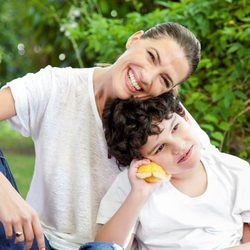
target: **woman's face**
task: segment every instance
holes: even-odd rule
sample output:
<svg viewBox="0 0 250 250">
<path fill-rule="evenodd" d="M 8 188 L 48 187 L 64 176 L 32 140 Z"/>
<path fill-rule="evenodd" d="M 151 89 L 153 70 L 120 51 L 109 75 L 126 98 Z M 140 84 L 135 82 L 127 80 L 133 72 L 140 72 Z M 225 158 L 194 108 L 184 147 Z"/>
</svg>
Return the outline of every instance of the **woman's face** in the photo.
<svg viewBox="0 0 250 250">
<path fill-rule="evenodd" d="M 186 78 L 190 71 L 189 65 L 183 50 L 175 41 L 170 38 L 152 39 L 139 39 L 143 32 L 138 32 L 130 37 L 126 45 L 127 49 L 112 66 L 112 77 L 113 89 L 115 96 L 122 99 L 126 99 L 132 96 L 135 96 L 141 98 L 148 98 L 159 95 L 170 90 L 179 83 Z"/>
</svg>

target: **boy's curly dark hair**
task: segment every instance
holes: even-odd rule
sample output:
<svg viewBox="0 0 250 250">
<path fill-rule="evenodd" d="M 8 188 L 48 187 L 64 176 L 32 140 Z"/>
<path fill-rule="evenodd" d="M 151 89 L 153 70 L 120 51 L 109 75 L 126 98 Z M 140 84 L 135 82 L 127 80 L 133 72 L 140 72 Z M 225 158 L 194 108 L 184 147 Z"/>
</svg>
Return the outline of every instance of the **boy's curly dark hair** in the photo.
<svg viewBox="0 0 250 250">
<path fill-rule="evenodd" d="M 175 97 L 171 91 L 154 98 L 143 100 L 132 98 L 125 100 L 116 99 L 107 101 L 107 102 L 104 108 L 103 117 L 103 125 L 108 148 L 109 157 L 114 156 L 116 159 L 118 166 L 128 166 L 133 158 L 140 159 L 143 158 L 139 151 L 143 145 L 147 143 L 148 136 L 162 133 L 158 125 L 163 119 L 170 119 L 174 112 L 184 117 L 185 112 L 180 103 L 178 98 Z"/>
</svg>

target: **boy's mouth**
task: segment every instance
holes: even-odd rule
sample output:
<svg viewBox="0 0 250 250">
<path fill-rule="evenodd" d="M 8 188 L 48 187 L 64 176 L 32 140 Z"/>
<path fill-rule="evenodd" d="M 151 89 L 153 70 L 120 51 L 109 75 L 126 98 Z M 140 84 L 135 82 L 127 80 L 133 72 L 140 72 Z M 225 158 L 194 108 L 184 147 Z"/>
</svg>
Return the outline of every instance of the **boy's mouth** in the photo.
<svg viewBox="0 0 250 250">
<path fill-rule="evenodd" d="M 191 155 L 193 147 L 193 144 L 189 149 L 184 152 L 180 158 L 177 163 L 178 163 L 178 164 L 183 162 L 187 160 L 188 160 Z"/>
</svg>

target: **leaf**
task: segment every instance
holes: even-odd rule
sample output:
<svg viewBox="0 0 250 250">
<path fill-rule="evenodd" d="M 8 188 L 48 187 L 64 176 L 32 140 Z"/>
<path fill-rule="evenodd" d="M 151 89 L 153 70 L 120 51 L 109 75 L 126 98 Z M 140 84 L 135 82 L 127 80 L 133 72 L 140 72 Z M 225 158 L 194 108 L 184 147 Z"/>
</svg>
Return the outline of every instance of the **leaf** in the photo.
<svg viewBox="0 0 250 250">
<path fill-rule="evenodd" d="M 206 114 L 208 115 L 205 115 L 204 120 L 208 121 L 209 122 L 213 122 L 211 123 L 217 124 L 218 122 L 218 121 L 217 117 L 210 114 Z"/>
<path fill-rule="evenodd" d="M 228 92 L 227 91 L 224 99 L 224 104 L 225 108 L 229 108 L 230 105 L 232 100 L 232 93 Z"/>
<path fill-rule="evenodd" d="M 214 126 L 210 124 L 200 124 L 201 128 L 203 129 L 211 132 L 214 131 Z"/>
<path fill-rule="evenodd" d="M 229 54 L 235 52 L 241 48 L 243 46 L 239 43 L 235 43 L 231 45 L 230 44 L 230 48 L 227 50 L 227 54 L 228 52 Z"/>
<path fill-rule="evenodd" d="M 212 133 L 211 134 L 212 138 L 217 139 L 215 140 L 222 141 L 223 139 L 223 134 L 220 132 L 214 132 Z"/>
<path fill-rule="evenodd" d="M 226 122 L 222 121 L 219 125 L 218 127 L 222 130 L 224 131 L 228 131 L 230 127 L 230 124 Z"/>
<path fill-rule="evenodd" d="M 211 143 L 217 147 L 221 146 L 219 145 L 221 144 L 217 141 L 213 140 L 211 140 Z"/>
<path fill-rule="evenodd" d="M 239 97 L 240 99 L 247 100 L 247 95 L 241 91 L 236 91 L 234 92 L 235 96 Z"/>
</svg>

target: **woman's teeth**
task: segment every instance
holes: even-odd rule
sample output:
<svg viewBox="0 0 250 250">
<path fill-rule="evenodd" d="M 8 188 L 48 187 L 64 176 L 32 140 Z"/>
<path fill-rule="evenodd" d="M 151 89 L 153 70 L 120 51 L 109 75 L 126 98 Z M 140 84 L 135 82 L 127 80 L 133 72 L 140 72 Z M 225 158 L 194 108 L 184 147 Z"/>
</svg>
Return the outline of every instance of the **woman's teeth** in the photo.
<svg viewBox="0 0 250 250">
<path fill-rule="evenodd" d="M 131 70 L 128 71 L 129 81 L 132 87 L 136 89 L 138 91 L 142 90 L 141 89 L 141 88 L 137 82 L 134 75 Z"/>
</svg>

